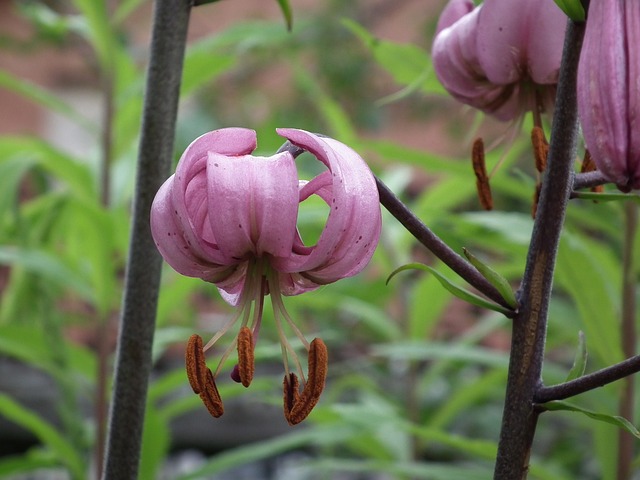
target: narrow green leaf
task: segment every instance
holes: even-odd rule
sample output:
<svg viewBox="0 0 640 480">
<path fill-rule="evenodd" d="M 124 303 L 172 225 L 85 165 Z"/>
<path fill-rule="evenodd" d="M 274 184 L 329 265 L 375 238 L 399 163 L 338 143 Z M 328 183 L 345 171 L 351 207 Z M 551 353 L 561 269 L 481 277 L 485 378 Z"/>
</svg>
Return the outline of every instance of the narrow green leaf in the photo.
<svg viewBox="0 0 640 480">
<path fill-rule="evenodd" d="M 91 288 L 86 279 L 79 275 L 62 262 L 59 258 L 43 250 L 31 249 L 14 246 L 0 246 L 0 265 L 19 266 L 24 268 L 64 287 L 70 288 L 77 292 L 84 298 L 93 301 L 93 293 Z"/>
<path fill-rule="evenodd" d="M 452 282 L 439 272 L 431 267 L 420 263 L 412 263 L 401 266 L 392 272 L 387 279 L 387 285 L 394 276 L 402 271 L 415 269 L 427 271 L 433 274 L 438 279 L 442 286 L 455 296 L 467 302 L 480 307 L 489 309 L 507 315 L 511 315 L 512 311 L 508 309 L 489 301 L 475 294 L 452 283 Z"/>
<path fill-rule="evenodd" d="M 565 382 L 571 381 L 584 375 L 585 370 L 588 357 L 588 353 L 586 347 L 586 343 L 585 336 L 583 331 L 578 331 L 578 344 L 574 361 L 573 365 L 566 378 Z"/>
<path fill-rule="evenodd" d="M 167 422 L 153 404 L 147 403 L 146 407 L 141 452 L 141 457 L 139 478 L 146 479 L 157 478 L 168 451 L 170 443 L 170 439 L 169 426 Z"/>
<path fill-rule="evenodd" d="M 365 46 L 370 50 L 378 64 L 391 75 L 398 84 L 409 87 L 413 91 L 419 88 L 424 91 L 432 89 L 427 81 L 431 76 L 432 67 L 428 52 L 412 44 L 397 43 L 376 38 L 361 25 L 345 18 L 341 23 L 362 41 Z M 441 86 L 437 85 L 437 90 L 442 90 Z"/>
<path fill-rule="evenodd" d="M 581 22 L 585 20 L 585 13 L 584 9 L 580 0 L 555 0 L 555 2 L 558 6 L 570 19 L 574 21 Z"/>
<path fill-rule="evenodd" d="M 581 413 L 596 420 L 616 426 L 625 430 L 640 439 L 640 431 L 629 421 L 621 416 L 605 414 L 592 411 L 564 401 L 552 401 L 542 405 L 546 410 L 555 411 L 568 411 Z"/>
<path fill-rule="evenodd" d="M 592 200 L 598 202 L 625 201 L 629 200 L 640 204 L 640 195 L 634 194 L 612 193 L 579 192 L 576 192 L 572 195 L 576 198 L 588 200 Z"/>
<path fill-rule="evenodd" d="M 288 0 L 277 0 L 286 22 L 287 30 L 291 31 L 292 28 L 293 18 L 292 10 Z"/>
<path fill-rule="evenodd" d="M 98 128 L 95 123 L 91 121 L 59 98 L 41 87 L 22 78 L 18 78 L 5 71 L 0 70 L 0 87 L 4 88 L 22 96 L 36 103 L 60 114 L 68 118 L 77 124 L 85 128 L 92 133 L 98 133 Z"/>
<path fill-rule="evenodd" d="M 49 468 L 58 466 L 59 462 L 50 452 L 39 447 L 31 449 L 23 454 L 0 457 L 0 475 L 3 479 L 11 474 L 14 475 L 21 473 L 32 472 L 39 469 Z M 28 477 L 33 478 L 33 474 Z M 8 478 L 14 478 L 13 476 Z"/>
<path fill-rule="evenodd" d="M 109 15 L 105 0 L 74 0 L 73 2 L 78 10 L 82 13 L 83 18 L 86 22 L 86 28 L 79 29 L 79 33 L 85 35 L 92 45 L 95 51 L 101 66 L 105 72 L 111 72 L 113 68 L 113 48 L 116 43 L 115 34 L 110 23 L 111 16 Z"/>
<path fill-rule="evenodd" d="M 41 441 L 53 451 L 54 451 L 59 459 L 70 471 L 73 478 L 77 479 L 86 478 L 86 468 L 80 455 L 76 452 L 68 441 L 50 424 L 31 411 L 23 407 L 7 395 L 0 393 L 0 414 L 31 432 Z"/>
<path fill-rule="evenodd" d="M 463 252 L 469 261 L 499 292 L 507 303 L 513 308 L 517 308 L 517 301 L 514 293 L 508 281 L 502 276 L 486 264 L 481 261 L 475 256 L 469 252 L 466 248 L 463 248 Z"/>
</svg>

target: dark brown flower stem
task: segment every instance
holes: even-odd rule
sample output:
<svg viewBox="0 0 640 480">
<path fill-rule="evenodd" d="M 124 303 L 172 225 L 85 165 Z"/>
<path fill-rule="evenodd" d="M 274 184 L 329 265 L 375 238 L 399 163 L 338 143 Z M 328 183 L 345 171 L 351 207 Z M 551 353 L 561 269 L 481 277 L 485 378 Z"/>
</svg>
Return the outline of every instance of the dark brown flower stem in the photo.
<svg viewBox="0 0 640 480">
<path fill-rule="evenodd" d="M 637 332 L 636 327 L 636 302 L 635 298 L 636 282 L 636 270 L 634 260 L 634 250 L 638 221 L 638 212 L 637 205 L 630 201 L 625 203 L 624 207 L 625 229 L 624 233 L 622 295 L 621 345 L 624 357 L 629 358 L 635 355 L 636 351 Z M 629 432 L 621 429 L 619 432 L 617 476 L 617 480 L 628 480 L 631 476 L 635 439 Z M 634 392 L 634 376 L 629 376 L 624 379 L 619 408 L 619 415 L 633 422 L 635 397 Z"/>
<path fill-rule="evenodd" d="M 640 372 L 640 355 L 636 355 L 617 364 L 602 369 L 590 374 L 578 378 L 574 380 L 557 385 L 539 388 L 533 397 L 536 404 L 543 404 L 551 401 L 567 399 L 609 384 L 634 374 Z"/>
<path fill-rule="evenodd" d="M 458 254 L 447 245 L 402 203 L 395 195 L 380 179 L 376 178 L 381 204 L 422 244 L 444 263 L 471 285 L 490 299 L 507 308 L 511 308 L 494 286 L 489 283 L 470 263 Z"/>
<path fill-rule="evenodd" d="M 591 172 L 583 173 L 579 173 L 575 175 L 573 186 L 573 190 L 577 190 L 599 186 L 608 183 L 608 181 L 601 172 L 596 170 Z"/>
<path fill-rule="evenodd" d="M 520 308 L 512 323 L 512 341 L 506 395 L 494 478 L 501 480 L 516 480 L 527 478 L 528 464 L 539 413 L 535 408 L 534 397 L 541 384 L 541 375 L 546 334 L 548 309 L 557 252 L 567 205 L 573 185 L 573 165 L 576 154 L 577 134 L 577 106 L 576 83 L 578 61 L 584 33 L 584 25 L 568 22 L 556 99 L 556 109 L 552 126 L 548 164 L 545 174 L 520 293 Z"/>
<path fill-rule="evenodd" d="M 173 156 L 175 127 L 191 0 L 164 0 L 155 2 L 153 27 L 139 150 L 131 235 L 115 368 L 114 390 L 111 406 L 108 438 L 103 480 L 136 480 L 138 475 L 144 416 L 149 375 L 151 370 L 151 356 L 161 270 L 161 259 L 152 239 L 149 224 L 150 207 L 157 190 L 169 174 Z"/>
</svg>

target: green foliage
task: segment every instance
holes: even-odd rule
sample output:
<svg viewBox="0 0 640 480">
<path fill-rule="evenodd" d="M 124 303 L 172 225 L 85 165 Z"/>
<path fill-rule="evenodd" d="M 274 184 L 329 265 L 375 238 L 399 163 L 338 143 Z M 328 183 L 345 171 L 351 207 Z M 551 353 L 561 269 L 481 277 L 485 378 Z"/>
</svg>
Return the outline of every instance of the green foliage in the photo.
<svg viewBox="0 0 640 480">
<path fill-rule="evenodd" d="M 94 403 L 98 384 L 109 387 L 110 378 L 98 375 L 100 360 L 109 362 L 113 353 L 78 345 L 69 332 L 78 331 L 93 338 L 103 334 L 118 316 L 128 244 L 129 218 L 144 85 L 144 66 L 125 32 L 132 13 L 145 6 L 144 0 L 121 0 L 108 16 L 106 1 L 75 0 L 75 14 L 58 13 L 37 2 L 23 13 L 55 46 L 82 37 L 93 55 L 89 61 L 111 90 L 112 118 L 100 126 L 53 93 L 7 71 L 0 71 L 0 86 L 82 127 L 96 145 L 81 159 L 43 139 L 2 135 L 0 141 L 0 263 L 7 277 L 0 293 L 0 356 L 25 363 L 51 377 L 61 392 L 57 407 L 62 421 L 54 425 L 18 403 L 9 393 L 0 395 L 0 416 L 31 431 L 40 444 L 19 455 L 0 459 L 0 477 L 63 466 L 72 478 L 86 478 L 98 419 L 78 416 L 77 401 Z M 309 456 L 299 473 L 325 472 L 328 478 L 335 474 L 384 472 L 392 478 L 489 478 L 496 452 L 508 358 L 509 310 L 484 299 L 450 279 L 451 273 L 432 258 L 385 212 L 381 245 L 364 274 L 285 301 L 290 312 L 305 335 L 325 338 L 331 355 L 328 387 L 304 429 L 218 452 L 180 479 L 201 478 L 294 451 L 303 451 Z M 398 120 L 423 123 L 435 116 L 454 143 L 463 143 L 469 129 L 456 114 L 449 118 L 430 102 L 444 93 L 434 77 L 428 52 L 419 46 L 381 39 L 374 35 L 356 2 L 335 2 L 309 19 L 297 14 L 293 29 L 290 2 L 278 0 L 291 34 L 276 22 L 245 21 L 193 41 L 186 53 L 181 92 L 184 107 L 178 129 L 176 155 L 197 135 L 220 126 L 245 125 L 258 131 L 260 153 L 271 154 L 283 141 L 273 132 L 274 126 L 293 126 L 325 133 L 351 145 L 430 227 L 458 252 L 468 247 L 470 260 L 513 306 L 517 305 L 513 288 L 522 276 L 532 225 L 529 209 L 535 181 L 527 143 L 518 136 L 507 151 L 499 147 L 487 153 L 488 166 L 502 164 L 490 178 L 499 209 L 480 213 L 469 163 L 394 139 L 386 128 Z M 557 383 L 622 359 L 619 330 L 621 214 L 616 193 L 608 192 L 606 197 L 584 194 L 572 203 L 559 254 L 544 373 L 545 383 Z M 171 423 L 203 405 L 189 390 L 177 350 L 194 330 L 207 335 L 213 327 L 201 318 L 230 313 L 210 284 L 179 276 L 167 267 L 160 292 L 153 357 L 158 367 L 149 387 L 140 478 L 156 478 L 172 449 Z M 548 410 L 568 410 L 585 415 L 546 414 L 539 428 L 545 443 L 532 453 L 531 479 L 610 478 L 618 429 L 599 425 L 604 421 L 638 434 L 630 422 L 602 412 L 615 412 L 619 391 L 613 386 L 578 398 L 579 406 L 557 402 L 545 405 Z M 219 387 L 225 401 L 251 396 L 268 405 L 281 403 L 281 371 L 256 378 L 249 389 L 221 380 Z M 270 310 L 266 306 L 262 333 L 256 352 L 257 363 L 278 366 L 280 352 Z M 111 131 L 110 202 L 104 203 L 101 136 L 105 127 Z M 322 230 L 326 211 L 314 205 L 300 219 L 301 232 L 312 237 Z M 429 271 L 429 275 L 400 275 L 387 286 L 383 280 L 411 267 Z M 575 348 L 578 330 L 589 340 L 590 366 L 583 336 Z M 231 357 L 222 368 L 230 371 L 234 361 Z M 380 77 L 392 84 L 380 90 Z"/>
</svg>

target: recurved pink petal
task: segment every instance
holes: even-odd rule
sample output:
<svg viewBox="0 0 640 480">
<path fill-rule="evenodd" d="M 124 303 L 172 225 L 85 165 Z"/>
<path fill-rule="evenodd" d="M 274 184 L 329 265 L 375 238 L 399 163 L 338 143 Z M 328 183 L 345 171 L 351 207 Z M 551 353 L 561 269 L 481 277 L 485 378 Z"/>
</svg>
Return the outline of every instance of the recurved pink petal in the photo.
<svg viewBox="0 0 640 480">
<path fill-rule="evenodd" d="M 444 29 L 452 25 L 462 17 L 470 12 L 474 9 L 474 4 L 472 0 L 450 0 L 440 15 L 436 28 L 436 35 Z"/>
<path fill-rule="evenodd" d="M 505 85 L 530 77 L 536 84 L 556 84 L 562 51 L 566 20 L 566 16 L 555 4 L 554 0 L 485 0 L 480 10 L 477 27 L 477 50 L 478 60 L 487 77 L 492 83 Z"/>
<path fill-rule="evenodd" d="M 183 226 L 176 217 L 171 194 L 171 189 L 174 183 L 174 176 L 171 176 L 160 188 L 152 204 L 150 221 L 151 229 L 157 248 L 167 263 L 179 273 L 187 276 L 201 278 L 206 281 L 215 282 L 229 275 L 233 268 L 226 265 L 221 265 L 207 261 L 206 259 L 195 254 L 185 235 Z"/>
<path fill-rule="evenodd" d="M 224 155 L 236 156 L 247 155 L 255 149 L 257 144 L 256 134 L 253 130 L 242 128 L 226 128 L 205 133 L 192 142 L 182 155 L 177 167 L 175 175 L 175 185 L 172 190 L 172 196 L 175 213 L 183 227 L 185 237 L 196 254 L 213 262 L 221 264 L 233 263 L 233 259 L 221 253 L 216 244 L 216 240 L 211 231 L 208 219 L 209 212 L 207 206 L 207 177 L 206 172 L 207 162 L 209 151 Z"/>
<path fill-rule="evenodd" d="M 294 251 L 288 258 L 276 259 L 273 263 L 274 268 L 285 273 L 298 273 L 317 284 L 331 283 L 339 279 L 354 275 L 364 268 L 373 254 L 379 238 L 381 226 L 381 216 L 378 193 L 374 177 L 363 159 L 353 150 L 340 142 L 301 130 L 291 129 L 277 129 L 278 133 L 299 147 L 313 154 L 327 166 L 328 170 L 301 188 L 301 200 L 316 192 L 326 201 L 330 209 L 326 225 L 316 245 L 301 253 Z"/>
<path fill-rule="evenodd" d="M 275 257 L 285 257 L 290 254 L 296 233 L 296 227 L 298 207 L 298 179 L 294 160 L 290 153 L 286 152 L 270 157 L 241 156 L 233 157 L 210 153 L 207 162 L 207 200 L 210 228 L 220 250 L 224 255 L 237 260 L 268 254 Z"/>
</svg>

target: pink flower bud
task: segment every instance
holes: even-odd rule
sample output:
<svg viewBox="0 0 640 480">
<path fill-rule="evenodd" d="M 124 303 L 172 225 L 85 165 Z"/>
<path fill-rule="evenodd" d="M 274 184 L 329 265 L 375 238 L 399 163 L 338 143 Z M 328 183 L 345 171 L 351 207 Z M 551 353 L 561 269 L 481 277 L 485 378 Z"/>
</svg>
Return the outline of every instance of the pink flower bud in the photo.
<svg viewBox="0 0 640 480">
<path fill-rule="evenodd" d="M 599 0 L 591 2 L 579 66 L 577 87 L 579 114 L 586 146 L 600 171 L 622 191 L 640 188 L 640 58 L 637 53 L 640 42 L 640 3 L 636 0 Z"/>
</svg>

